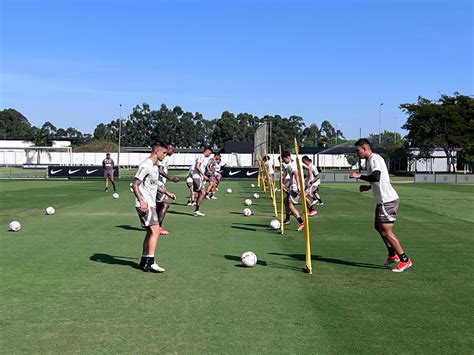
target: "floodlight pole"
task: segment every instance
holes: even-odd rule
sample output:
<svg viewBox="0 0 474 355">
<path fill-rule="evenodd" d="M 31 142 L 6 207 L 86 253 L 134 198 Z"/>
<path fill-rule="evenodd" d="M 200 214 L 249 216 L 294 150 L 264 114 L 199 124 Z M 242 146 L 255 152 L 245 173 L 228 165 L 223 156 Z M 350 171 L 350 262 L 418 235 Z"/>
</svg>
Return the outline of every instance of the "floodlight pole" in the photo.
<svg viewBox="0 0 474 355">
<path fill-rule="evenodd" d="M 381 130 L 382 114 L 382 109 L 383 103 L 380 103 L 379 110 L 379 147 L 381 144 L 381 132 L 382 134 Z"/>
<path fill-rule="evenodd" d="M 118 154 L 117 161 L 118 175 L 120 179 L 120 160 L 121 142 L 121 132 L 122 114 L 122 104 L 120 104 L 119 119 L 119 126 L 118 145 Z"/>
</svg>

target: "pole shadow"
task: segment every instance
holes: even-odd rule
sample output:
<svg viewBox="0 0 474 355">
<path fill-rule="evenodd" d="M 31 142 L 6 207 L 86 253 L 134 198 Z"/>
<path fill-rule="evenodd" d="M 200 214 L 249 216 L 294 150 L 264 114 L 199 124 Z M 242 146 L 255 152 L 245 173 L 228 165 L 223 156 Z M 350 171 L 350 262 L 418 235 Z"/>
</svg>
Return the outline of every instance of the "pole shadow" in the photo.
<svg viewBox="0 0 474 355">
<path fill-rule="evenodd" d="M 359 267 L 375 269 L 387 269 L 384 266 L 375 264 L 355 262 L 339 259 L 333 258 L 323 257 L 319 255 L 312 255 L 310 260 L 319 261 L 346 266 Z M 307 260 L 305 254 L 295 254 L 273 253 L 267 253 L 273 255 L 277 255 L 289 257 L 289 258 L 303 261 Z"/>
<path fill-rule="evenodd" d="M 119 228 L 127 230 L 136 231 L 140 231 L 142 232 L 146 230 L 143 228 L 134 227 L 130 225 L 117 225 L 116 228 Z"/>
<path fill-rule="evenodd" d="M 272 268 L 281 269 L 296 271 L 300 272 L 301 271 L 306 272 L 306 269 L 287 265 L 269 261 L 262 260 L 257 258 L 257 265 L 268 267 Z M 230 255 L 224 255 L 224 258 L 228 260 L 238 262 L 238 264 L 233 265 L 240 268 L 244 268 L 246 267 L 242 265 L 240 256 Z M 211 254 L 214 256 L 218 256 L 220 257 L 222 255 Z"/>
<path fill-rule="evenodd" d="M 252 226 L 255 227 L 263 227 L 269 229 L 270 229 L 270 226 L 266 224 L 248 223 L 250 224 L 244 223 L 231 223 L 234 225 Z"/>
<path fill-rule="evenodd" d="M 253 231 L 254 232 L 258 230 L 256 228 L 252 228 L 240 226 L 231 226 L 231 228 L 236 229 L 249 231 Z"/>
<path fill-rule="evenodd" d="M 118 265 L 127 266 L 131 267 L 135 269 L 138 269 L 138 263 L 130 261 L 124 259 L 135 259 L 137 258 L 133 258 L 121 256 L 115 256 L 107 254 L 99 253 L 94 253 L 90 258 L 91 261 L 98 262 L 111 265 Z"/>
</svg>

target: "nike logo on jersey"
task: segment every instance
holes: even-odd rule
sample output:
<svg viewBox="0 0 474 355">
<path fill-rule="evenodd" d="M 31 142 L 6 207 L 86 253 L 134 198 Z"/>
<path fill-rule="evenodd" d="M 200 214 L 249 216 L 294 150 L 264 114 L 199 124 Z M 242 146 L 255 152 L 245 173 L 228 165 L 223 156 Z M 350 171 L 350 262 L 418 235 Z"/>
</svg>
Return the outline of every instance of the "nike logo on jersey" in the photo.
<svg viewBox="0 0 474 355">
<path fill-rule="evenodd" d="M 50 173 L 53 175 L 58 173 L 59 172 L 63 170 L 63 169 L 54 170 L 52 169 Z"/>
<path fill-rule="evenodd" d="M 86 172 L 87 175 L 91 174 L 97 171 L 98 171 L 98 169 L 92 170 L 87 169 Z"/>
<path fill-rule="evenodd" d="M 73 174 L 79 171 L 80 171 L 80 169 L 74 170 L 69 169 L 68 172 L 68 174 Z"/>
<path fill-rule="evenodd" d="M 241 172 L 241 170 L 237 170 L 239 171 L 229 171 L 229 176 L 232 176 L 237 174 Z"/>
<path fill-rule="evenodd" d="M 251 176 L 258 173 L 258 171 L 254 171 L 254 172 L 247 171 L 246 174 L 247 176 Z"/>
</svg>

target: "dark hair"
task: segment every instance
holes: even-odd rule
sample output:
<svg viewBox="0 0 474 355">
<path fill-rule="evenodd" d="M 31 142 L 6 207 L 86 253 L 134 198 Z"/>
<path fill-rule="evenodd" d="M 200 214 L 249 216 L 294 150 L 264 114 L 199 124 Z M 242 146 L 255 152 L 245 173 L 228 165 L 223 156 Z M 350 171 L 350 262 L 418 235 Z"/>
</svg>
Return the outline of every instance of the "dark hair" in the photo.
<svg viewBox="0 0 474 355">
<path fill-rule="evenodd" d="M 172 147 L 176 147 L 172 142 L 168 142 L 166 145 L 167 147 L 171 146 Z"/>
<path fill-rule="evenodd" d="M 211 146 L 206 146 L 204 149 L 204 151 L 209 150 L 210 150 L 212 154 L 213 150 Z"/>
<path fill-rule="evenodd" d="M 291 156 L 289 152 L 287 151 L 283 151 L 281 157 L 282 155 L 282 158 L 290 157 Z"/>
<path fill-rule="evenodd" d="M 221 157 L 221 154 L 218 152 L 214 154 L 214 157 Z"/>
<path fill-rule="evenodd" d="M 162 141 L 157 141 L 152 144 L 152 150 L 154 150 L 161 147 L 163 148 L 167 148 L 167 144 Z"/>
<path fill-rule="evenodd" d="M 303 162 L 304 161 L 308 161 L 312 162 L 312 160 L 306 155 L 302 157 Z"/>
<path fill-rule="evenodd" d="M 106 153 L 106 157 L 108 155 L 112 155 L 110 153 Z"/>
<path fill-rule="evenodd" d="M 368 145 L 371 149 L 372 147 L 372 146 L 369 140 L 365 138 L 360 138 L 362 139 L 357 140 L 354 145 L 357 147 L 357 146 Z"/>
</svg>

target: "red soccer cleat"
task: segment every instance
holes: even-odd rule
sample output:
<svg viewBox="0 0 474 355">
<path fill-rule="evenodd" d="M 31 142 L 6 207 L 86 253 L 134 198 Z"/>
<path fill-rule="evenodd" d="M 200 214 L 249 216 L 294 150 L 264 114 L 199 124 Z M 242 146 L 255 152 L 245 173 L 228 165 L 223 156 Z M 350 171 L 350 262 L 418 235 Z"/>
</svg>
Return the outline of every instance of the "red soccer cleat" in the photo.
<svg viewBox="0 0 474 355">
<path fill-rule="evenodd" d="M 407 262 L 404 262 L 400 261 L 397 266 L 397 267 L 391 270 L 394 272 L 402 272 L 406 270 L 408 268 L 412 266 L 412 262 L 409 258 Z"/>
<path fill-rule="evenodd" d="M 313 211 L 308 212 L 308 216 L 314 216 L 318 214 L 319 213 L 315 210 L 311 210 Z"/>
<path fill-rule="evenodd" d="M 391 265 L 392 264 L 400 262 L 400 259 L 398 255 L 394 255 L 396 256 L 388 256 L 384 264 L 385 267 L 387 267 Z"/>
<path fill-rule="evenodd" d="M 298 224 L 297 230 L 300 231 L 302 231 L 304 228 L 304 223 L 299 223 L 301 224 Z"/>
</svg>

